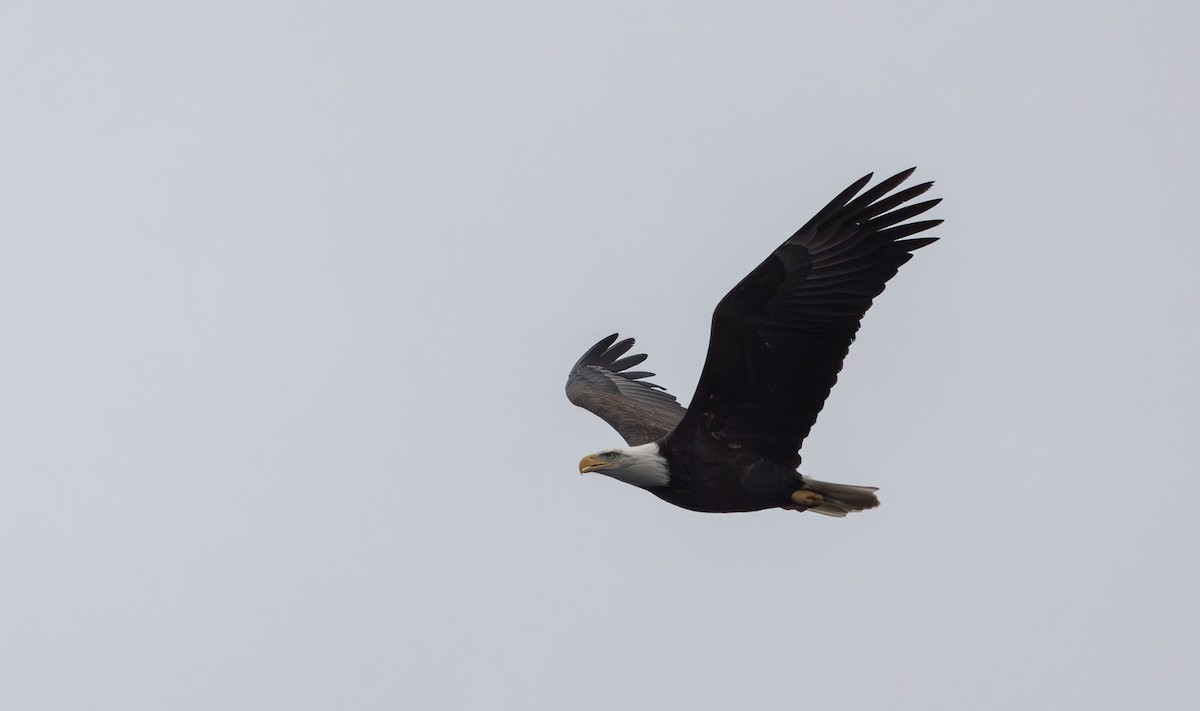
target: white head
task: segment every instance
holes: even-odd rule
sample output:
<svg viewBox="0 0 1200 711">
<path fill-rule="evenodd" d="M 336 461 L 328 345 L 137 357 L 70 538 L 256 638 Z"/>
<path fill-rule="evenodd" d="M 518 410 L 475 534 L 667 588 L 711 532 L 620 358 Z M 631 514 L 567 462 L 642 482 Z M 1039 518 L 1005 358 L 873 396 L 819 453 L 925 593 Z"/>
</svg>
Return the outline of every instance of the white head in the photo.
<svg viewBox="0 0 1200 711">
<path fill-rule="evenodd" d="M 667 460 L 659 454 L 659 447 L 655 442 L 631 447 L 609 449 L 586 456 L 581 461 L 579 467 L 580 473 L 598 472 L 611 477 L 643 488 L 668 485 L 670 476 Z"/>
</svg>

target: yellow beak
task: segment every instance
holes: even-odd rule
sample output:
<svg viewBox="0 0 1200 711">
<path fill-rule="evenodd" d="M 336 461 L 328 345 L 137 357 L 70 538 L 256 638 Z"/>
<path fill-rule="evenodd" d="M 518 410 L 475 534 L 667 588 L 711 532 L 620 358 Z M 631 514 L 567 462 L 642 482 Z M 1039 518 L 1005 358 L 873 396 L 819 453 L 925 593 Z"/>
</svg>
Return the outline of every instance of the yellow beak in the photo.
<svg viewBox="0 0 1200 711">
<path fill-rule="evenodd" d="M 579 464 L 579 470 L 581 474 L 592 472 L 603 468 L 611 466 L 611 463 L 603 461 L 594 454 L 589 454 L 582 459 Z"/>
</svg>

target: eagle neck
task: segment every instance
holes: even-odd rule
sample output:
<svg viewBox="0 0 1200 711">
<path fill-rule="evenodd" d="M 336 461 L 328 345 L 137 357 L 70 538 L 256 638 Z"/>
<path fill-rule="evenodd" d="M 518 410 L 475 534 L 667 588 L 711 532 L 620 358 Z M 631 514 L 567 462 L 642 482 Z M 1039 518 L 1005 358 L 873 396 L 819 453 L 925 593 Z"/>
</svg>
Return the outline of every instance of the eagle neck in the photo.
<svg viewBox="0 0 1200 711">
<path fill-rule="evenodd" d="M 623 478 L 628 482 L 644 488 L 667 486 L 670 481 L 670 473 L 668 461 L 661 453 L 657 442 L 650 442 L 645 444 L 629 447 L 626 451 L 634 458 L 632 464 L 626 466 Z"/>
</svg>

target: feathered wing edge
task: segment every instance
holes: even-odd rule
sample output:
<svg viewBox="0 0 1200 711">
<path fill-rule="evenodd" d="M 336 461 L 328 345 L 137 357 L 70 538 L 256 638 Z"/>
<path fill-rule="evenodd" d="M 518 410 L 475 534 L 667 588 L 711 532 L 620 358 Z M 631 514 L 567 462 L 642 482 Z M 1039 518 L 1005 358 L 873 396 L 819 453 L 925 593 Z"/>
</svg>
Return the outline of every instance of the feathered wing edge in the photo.
<svg viewBox="0 0 1200 711">
<path fill-rule="evenodd" d="M 851 335 L 857 330 L 860 319 L 900 266 L 910 260 L 914 251 L 937 241 L 936 237 L 907 238 L 941 224 L 943 220 L 905 221 L 922 214 L 939 204 L 938 198 L 908 205 L 904 204 L 929 190 L 933 182 L 925 182 L 888 195 L 916 171 L 911 168 L 886 179 L 857 195 L 874 175 L 868 174 L 851 185 L 823 208 L 776 251 L 776 255 L 786 260 L 790 249 L 801 247 L 809 264 L 804 281 L 791 289 L 781 306 L 793 317 L 824 332 L 829 326 L 842 327 L 844 335 Z M 825 329 L 817 325 L 824 321 Z"/>
<path fill-rule="evenodd" d="M 645 354 L 625 355 L 636 343 L 632 337 L 617 342 L 619 335 L 614 333 L 589 348 L 571 369 L 566 386 L 567 397 L 573 404 L 588 410 L 607 422 L 632 446 L 654 441 L 668 434 L 684 416 L 685 410 L 665 388 L 644 379 L 655 375 L 651 372 L 628 370 L 647 359 Z"/>
</svg>

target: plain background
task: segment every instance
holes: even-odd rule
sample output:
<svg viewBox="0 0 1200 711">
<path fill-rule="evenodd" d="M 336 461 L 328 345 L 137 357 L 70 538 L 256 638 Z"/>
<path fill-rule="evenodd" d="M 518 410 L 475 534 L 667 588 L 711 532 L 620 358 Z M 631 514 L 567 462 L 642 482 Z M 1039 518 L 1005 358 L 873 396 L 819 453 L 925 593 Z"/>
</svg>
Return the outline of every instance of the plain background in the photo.
<svg viewBox="0 0 1200 711">
<path fill-rule="evenodd" d="M 7 3 L 1 14 L 0 210 L 0 701 L 9 709 L 776 708 L 871 709 L 1187 709 L 1199 706 L 1196 468 L 1200 354 L 1195 203 L 1200 180 L 1200 6 L 1193 2 L 468 3 L 434 2 Z M 702 365 L 711 310 L 724 292 L 840 189 L 871 169 L 886 175 L 916 164 L 916 180 L 937 179 L 941 241 L 909 262 L 868 315 L 842 378 L 805 448 L 804 470 L 818 478 L 880 485 L 883 508 L 842 520 L 780 511 L 724 516 L 689 513 L 613 480 L 575 474 L 580 456 L 619 443 L 607 426 L 562 398 L 566 372 L 581 352 L 610 331 L 638 337 L 657 379 L 687 402 Z"/>
</svg>

